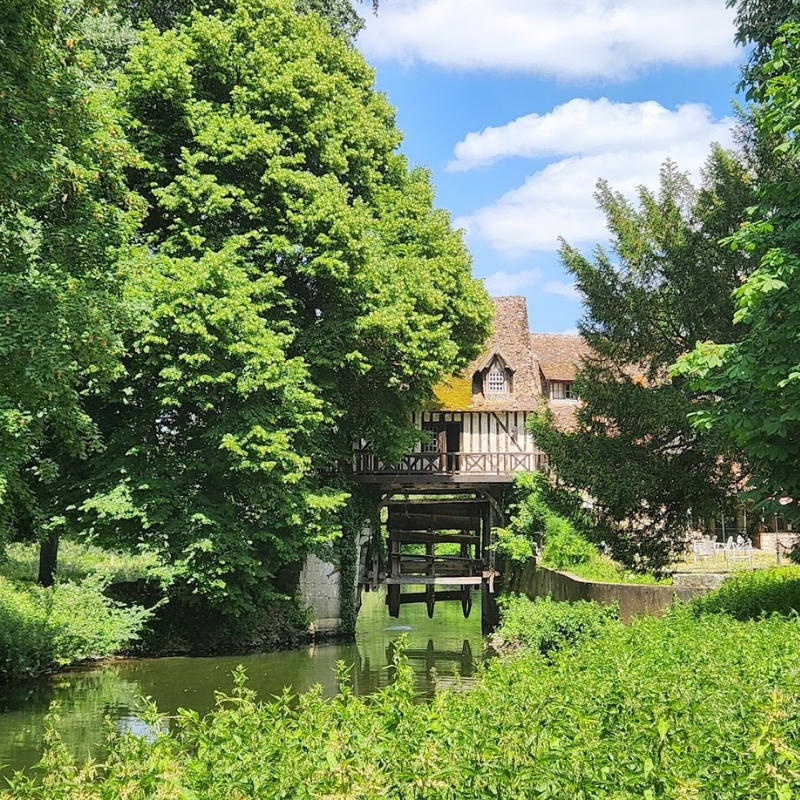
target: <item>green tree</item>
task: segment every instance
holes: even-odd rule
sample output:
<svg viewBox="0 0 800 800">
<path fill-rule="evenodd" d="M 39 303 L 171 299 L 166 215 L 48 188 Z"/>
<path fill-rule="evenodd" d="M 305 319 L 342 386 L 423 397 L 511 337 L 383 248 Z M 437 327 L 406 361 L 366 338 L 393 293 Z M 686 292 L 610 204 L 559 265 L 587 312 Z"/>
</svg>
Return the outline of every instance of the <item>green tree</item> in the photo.
<svg viewBox="0 0 800 800">
<path fill-rule="evenodd" d="M 752 47 L 748 63 L 743 67 L 741 88 L 745 88 L 750 96 L 757 91 L 762 82 L 759 73 L 764 64 L 771 60 L 771 51 L 772 43 L 778 35 L 779 27 L 788 21 L 796 21 L 800 19 L 796 0 L 726 0 L 727 7 L 736 9 L 735 23 L 736 27 L 735 41 L 739 44 Z M 775 65 L 780 71 L 782 67 Z"/>
<path fill-rule="evenodd" d="M 196 9 L 204 13 L 212 13 L 216 11 L 230 12 L 235 4 L 232 0 L 118 0 L 117 7 L 125 18 L 138 25 L 151 22 L 162 31 L 174 27 L 178 20 L 190 14 L 192 10 Z M 356 12 L 350 0 L 295 0 L 294 5 L 297 12 L 301 14 L 315 13 L 330 25 L 332 32 L 349 40 L 353 39 L 363 27 L 363 21 Z M 379 0 L 372 0 L 373 11 L 377 12 Z"/>
<path fill-rule="evenodd" d="M 759 202 L 751 222 L 729 239 L 730 249 L 752 255 L 758 267 L 734 293 L 735 304 L 734 327 L 728 337 L 706 337 L 693 352 L 678 361 L 675 374 L 690 377 L 697 391 L 704 392 L 709 403 L 692 417 L 698 429 L 719 432 L 743 450 L 752 467 L 751 483 L 761 500 L 777 495 L 800 498 L 800 443 L 800 341 L 797 334 L 800 324 L 800 202 L 800 177 L 797 136 L 800 125 L 800 68 L 800 24 L 787 24 L 759 66 L 751 73 L 754 93 L 761 101 L 752 120 L 763 140 L 773 142 L 773 160 L 782 168 L 771 170 L 759 188 Z"/>
<path fill-rule="evenodd" d="M 179 29 L 160 32 L 147 25 L 119 83 L 120 96 L 133 121 L 130 134 L 147 164 L 132 179 L 150 205 L 144 225 L 149 251 L 129 299 L 143 311 L 114 397 L 97 408 L 106 448 L 87 464 L 81 525 L 115 540 L 147 540 L 183 571 L 183 587 L 232 611 L 247 611 L 271 590 L 277 569 L 338 532 L 337 515 L 348 495 L 340 479 L 331 476 L 362 439 L 388 457 L 399 454 L 416 438 L 407 413 L 429 398 L 432 386 L 478 354 L 489 329 L 490 305 L 482 286 L 471 277 L 469 256 L 445 212 L 434 209 L 428 173 L 410 169 L 396 150 L 401 140 L 392 109 L 373 87 L 374 74 L 358 53 L 313 15 L 298 16 L 289 0 L 239 0 L 229 12 L 205 15 L 195 11 Z"/>
<path fill-rule="evenodd" d="M 740 159 L 716 147 L 707 162 L 701 188 L 697 191 L 670 161 L 663 167 L 659 194 L 640 188 L 638 209 L 601 181 L 596 198 L 608 221 L 613 256 L 598 246 L 592 260 L 564 243 L 560 254 L 583 296 L 587 310 L 578 327 L 592 351 L 580 368 L 574 387 L 581 399 L 574 431 L 558 431 L 547 412 L 533 423 L 538 444 L 547 454 L 559 481 L 592 497 L 599 527 L 595 535 L 613 545 L 615 557 L 630 565 L 644 562 L 649 568 L 662 565 L 695 518 L 720 512 L 733 484 L 729 460 L 719 458 L 726 450 L 717 437 L 691 427 L 686 417 L 694 408 L 694 396 L 683 378 L 669 378 L 667 368 L 699 339 L 730 335 L 733 304 L 729 294 L 751 267 L 747 254 L 719 248 L 718 240 L 736 230 L 753 200 L 751 181 Z"/>
<path fill-rule="evenodd" d="M 80 38 L 81 24 L 90 11 L 77 2 L 66 8 L 60 2 L 40 0 L 29 3 L 0 2 L 3 46 L 0 50 L 0 377 L 0 530 L 4 536 L 45 536 L 41 497 L 58 474 L 55 450 L 81 456 L 98 443 L 95 426 L 86 411 L 86 398 L 118 373 L 122 344 L 119 336 L 120 296 L 127 243 L 141 216 L 141 205 L 125 183 L 124 170 L 135 159 L 121 132 L 120 122 L 106 86 L 91 87 L 92 56 Z"/>
</svg>

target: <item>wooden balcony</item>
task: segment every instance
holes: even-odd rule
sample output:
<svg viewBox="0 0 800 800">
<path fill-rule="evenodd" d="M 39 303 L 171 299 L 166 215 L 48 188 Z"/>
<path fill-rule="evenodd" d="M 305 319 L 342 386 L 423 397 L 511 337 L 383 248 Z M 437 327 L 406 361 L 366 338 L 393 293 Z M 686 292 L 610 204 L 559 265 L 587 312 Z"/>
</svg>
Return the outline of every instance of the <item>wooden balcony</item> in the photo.
<svg viewBox="0 0 800 800">
<path fill-rule="evenodd" d="M 514 474 L 525 471 L 539 471 L 545 462 L 543 454 L 527 452 L 483 453 L 454 452 L 442 453 L 411 453 L 395 463 L 384 462 L 375 454 L 362 450 L 355 450 L 353 458 L 353 476 L 361 482 L 374 483 L 388 482 L 399 483 L 407 482 L 412 483 L 437 482 L 448 483 L 505 483 L 512 482 Z"/>
</svg>

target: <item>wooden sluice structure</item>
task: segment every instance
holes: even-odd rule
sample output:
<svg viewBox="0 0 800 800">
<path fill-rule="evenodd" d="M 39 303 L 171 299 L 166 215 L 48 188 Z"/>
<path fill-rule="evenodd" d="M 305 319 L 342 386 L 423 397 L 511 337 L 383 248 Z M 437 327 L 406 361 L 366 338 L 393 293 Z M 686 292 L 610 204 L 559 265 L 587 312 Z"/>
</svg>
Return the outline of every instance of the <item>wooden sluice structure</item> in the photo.
<svg viewBox="0 0 800 800">
<path fill-rule="evenodd" d="M 464 616 L 469 617 L 475 593 L 485 586 L 493 593 L 495 575 L 495 556 L 492 546 L 492 525 L 499 522 L 492 498 L 475 490 L 437 494 L 428 488 L 415 493 L 405 492 L 403 496 L 390 495 L 383 501 L 382 522 L 376 531 L 371 556 L 363 566 L 359 582 L 367 589 L 375 589 L 380 585 L 386 585 L 386 600 L 390 616 L 399 617 L 401 605 L 424 602 L 429 617 L 433 617 L 436 601 L 460 601 Z"/>
</svg>

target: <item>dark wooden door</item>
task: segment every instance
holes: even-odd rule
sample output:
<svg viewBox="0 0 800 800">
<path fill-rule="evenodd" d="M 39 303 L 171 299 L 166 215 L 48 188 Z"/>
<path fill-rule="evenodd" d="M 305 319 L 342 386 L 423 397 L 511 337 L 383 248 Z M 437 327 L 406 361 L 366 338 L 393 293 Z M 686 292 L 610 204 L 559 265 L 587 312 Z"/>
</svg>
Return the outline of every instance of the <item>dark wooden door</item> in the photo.
<svg viewBox="0 0 800 800">
<path fill-rule="evenodd" d="M 445 431 L 447 458 L 448 462 L 447 467 L 448 471 L 459 471 L 460 467 L 461 435 L 463 426 L 462 422 L 447 422 Z"/>
</svg>

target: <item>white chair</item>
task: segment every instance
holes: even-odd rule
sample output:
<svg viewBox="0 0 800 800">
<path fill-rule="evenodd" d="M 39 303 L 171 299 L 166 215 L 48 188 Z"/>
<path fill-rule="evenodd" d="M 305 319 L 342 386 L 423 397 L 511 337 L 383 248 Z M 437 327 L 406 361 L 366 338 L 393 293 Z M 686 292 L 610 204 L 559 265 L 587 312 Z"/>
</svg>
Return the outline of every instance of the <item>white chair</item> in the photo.
<svg viewBox="0 0 800 800">
<path fill-rule="evenodd" d="M 745 538 L 740 535 L 735 542 L 730 538 L 726 546 L 725 551 L 726 558 L 730 563 L 743 562 L 747 562 L 752 568 L 754 564 L 752 543 L 749 538 Z"/>
<path fill-rule="evenodd" d="M 692 542 L 692 550 L 695 564 L 699 560 L 708 559 L 714 556 L 716 560 L 716 544 L 709 536 L 705 536 L 702 538 Z"/>
</svg>

